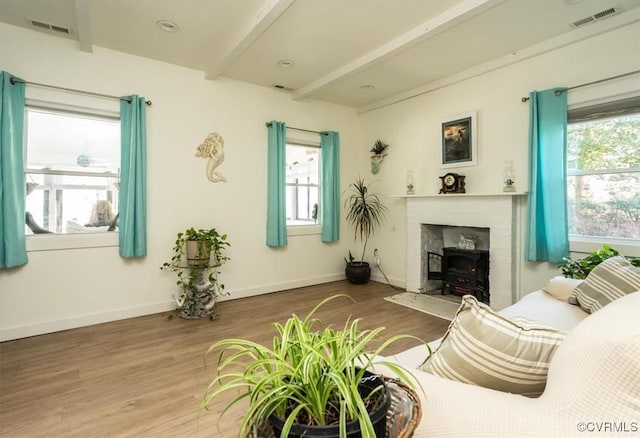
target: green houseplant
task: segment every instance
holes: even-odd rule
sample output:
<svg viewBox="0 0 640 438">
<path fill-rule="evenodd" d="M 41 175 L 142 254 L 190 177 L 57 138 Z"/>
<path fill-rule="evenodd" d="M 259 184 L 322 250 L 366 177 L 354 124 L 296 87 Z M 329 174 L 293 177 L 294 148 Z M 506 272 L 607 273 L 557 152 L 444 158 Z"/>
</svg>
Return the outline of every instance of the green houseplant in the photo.
<svg viewBox="0 0 640 438">
<path fill-rule="evenodd" d="M 345 274 L 350 282 L 357 284 L 363 284 L 368 282 L 371 271 L 369 263 L 364 261 L 368 239 L 374 232 L 381 222 L 387 210 L 386 206 L 382 203 L 378 195 L 371 192 L 363 179 L 359 177 L 349 187 L 350 192 L 345 201 L 346 216 L 347 222 L 355 227 L 354 236 L 354 240 L 359 238 L 363 245 L 362 257 L 357 261 L 349 253 L 349 260 L 346 260 Z"/>
<path fill-rule="evenodd" d="M 235 395 L 221 411 L 222 416 L 235 404 L 246 399 L 248 404 L 238 431 L 238 437 L 247 437 L 255 425 L 274 424 L 276 436 L 331 436 L 344 438 L 353 427 L 360 431 L 362 437 L 384 436 L 384 421 L 374 423 L 370 417 L 372 411 L 382 411 L 382 418 L 386 415 L 388 399 L 384 379 L 379 376 L 373 378 L 366 369 L 373 365 L 374 357 L 392 343 L 402 338 L 418 338 L 408 335 L 396 335 L 382 342 L 378 339 L 384 327 L 368 330 L 359 329 L 359 319 L 347 320 L 342 330 L 322 326 L 322 322 L 313 317 L 317 310 L 328 301 L 343 297 L 353 300 L 347 295 L 342 294 L 332 296 L 322 301 L 303 319 L 294 314 L 284 324 L 273 323 L 277 332 L 269 347 L 246 339 L 225 339 L 212 344 L 207 353 L 218 352 L 217 374 L 210 384 L 201 405 L 205 410 L 222 394 L 230 391 Z M 412 385 L 411 373 L 398 364 L 380 361 L 401 379 Z M 362 381 L 375 381 L 379 383 L 366 385 L 368 390 L 363 391 Z M 376 348 L 369 347 L 375 342 Z"/>
<path fill-rule="evenodd" d="M 179 289 L 178 293 L 174 297 L 178 306 L 176 312 L 182 317 L 188 319 L 207 317 L 213 319 L 215 302 L 217 297 L 225 294 L 224 285 L 218 279 L 218 268 L 229 259 L 223 252 L 229 245 L 226 234 L 220 234 L 215 228 L 207 229 L 196 229 L 192 227 L 177 234 L 173 250 L 173 255 L 170 262 L 164 262 L 160 269 L 174 271 L 177 275 L 176 283 Z"/>
<path fill-rule="evenodd" d="M 564 263 L 559 266 L 564 276 L 568 278 L 585 279 L 590 272 L 600 263 L 609 258 L 620 255 L 618 251 L 604 244 L 602 248 L 589 253 L 588 255 L 580 259 L 574 260 L 570 257 L 563 257 Z M 637 267 L 640 267 L 640 258 L 627 257 L 631 264 Z"/>
<path fill-rule="evenodd" d="M 383 154 L 388 147 L 389 145 L 385 143 L 378 139 L 379 140 L 376 140 L 373 147 L 370 151 L 371 152 L 377 155 L 379 155 Z"/>
</svg>

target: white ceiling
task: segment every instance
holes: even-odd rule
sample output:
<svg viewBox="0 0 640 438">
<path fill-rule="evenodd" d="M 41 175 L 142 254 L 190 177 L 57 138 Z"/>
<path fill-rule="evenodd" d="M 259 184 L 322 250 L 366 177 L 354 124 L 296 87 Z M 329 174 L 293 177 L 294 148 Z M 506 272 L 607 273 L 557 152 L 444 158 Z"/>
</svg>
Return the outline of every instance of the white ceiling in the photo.
<svg viewBox="0 0 640 438">
<path fill-rule="evenodd" d="M 295 99 L 313 98 L 353 107 L 362 112 L 443 86 L 612 29 L 640 20 L 640 0 L 248 0 L 0 0 L 0 21 L 77 40 L 79 49 L 90 52 L 95 45 L 200 70 L 207 79 L 214 80 L 222 76 L 268 87 L 279 85 Z M 571 23 L 611 8 L 617 8 L 615 14 L 578 27 Z M 30 19 L 70 29 L 71 35 L 32 27 Z M 179 26 L 178 32 L 166 33 L 155 24 L 159 20 L 170 20 Z M 290 60 L 294 65 L 286 69 L 277 65 L 278 60 Z"/>
</svg>

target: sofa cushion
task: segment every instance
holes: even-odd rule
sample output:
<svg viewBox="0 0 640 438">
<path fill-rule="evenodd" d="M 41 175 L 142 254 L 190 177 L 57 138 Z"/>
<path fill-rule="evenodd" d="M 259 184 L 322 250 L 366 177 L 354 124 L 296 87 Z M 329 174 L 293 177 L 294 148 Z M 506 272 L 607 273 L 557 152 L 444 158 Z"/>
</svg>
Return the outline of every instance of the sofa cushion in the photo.
<svg viewBox="0 0 640 438">
<path fill-rule="evenodd" d="M 564 332 L 550 327 L 539 325 L 523 319 L 512 319 L 496 313 L 489 307 L 477 301 L 473 296 L 467 295 L 462 298 L 462 303 L 439 347 L 425 362 L 420 369 L 426 372 L 453 380 L 508 392 L 534 397 L 539 396 L 545 388 L 549 363 L 556 349 L 564 338 Z"/>
<path fill-rule="evenodd" d="M 636 268 L 627 260 L 621 256 L 617 256 L 608 259 L 599 264 L 590 272 L 585 280 L 573 290 L 569 297 L 568 302 L 571 304 L 578 305 L 588 313 L 592 313 L 602 308 L 609 303 L 625 295 L 640 289 L 640 268 Z"/>
<path fill-rule="evenodd" d="M 562 276 L 556 276 L 550 280 L 543 290 L 545 292 L 555 298 L 562 301 L 567 301 L 571 293 L 577 286 L 581 284 L 583 280 L 580 279 L 566 278 Z"/>
</svg>

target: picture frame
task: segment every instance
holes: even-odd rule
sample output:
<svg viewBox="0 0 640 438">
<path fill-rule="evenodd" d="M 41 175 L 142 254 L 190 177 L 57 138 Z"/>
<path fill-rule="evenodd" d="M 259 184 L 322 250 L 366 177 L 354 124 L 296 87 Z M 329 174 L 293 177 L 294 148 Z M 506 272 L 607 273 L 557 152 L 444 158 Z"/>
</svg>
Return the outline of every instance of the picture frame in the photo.
<svg viewBox="0 0 640 438">
<path fill-rule="evenodd" d="M 475 111 L 468 112 L 449 117 L 442 120 L 440 129 L 441 153 L 441 168 L 448 168 L 474 166 L 477 165 L 477 116 Z"/>
</svg>

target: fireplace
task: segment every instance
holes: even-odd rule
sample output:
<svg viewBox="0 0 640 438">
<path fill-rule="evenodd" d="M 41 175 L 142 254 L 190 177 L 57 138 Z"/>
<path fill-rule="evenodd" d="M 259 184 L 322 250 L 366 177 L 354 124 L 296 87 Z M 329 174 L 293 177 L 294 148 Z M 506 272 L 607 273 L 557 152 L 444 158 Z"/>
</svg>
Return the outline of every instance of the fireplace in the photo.
<svg viewBox="0 0 640 438">
<path fill-rule="evenodd" d="M 452 293 L 460 295 L 465 295 L 469 294 L 473 295 L 480 301 L 490 305 L 489 272 L 489 251 L 485 250 L 478 250 L 462 249 L 455 247 L 447 247 L 443 249 L 442 262 L 442 294 Z"/>
<path fill-rule="evenodd" d="M 420 195 L 407 196 L 407 251 L 406 255 L 407 271 L 407 291 L 425 292 L 439 288 L 442 283 L 442 279 L 432 280 L 425 279 L 428 275 L 427 262 L 429 252 L 443 253 L 443 248 L 457 245 L 455 243 L 448 245 L 435 234 L 431 235 L 424 229 L 432 226 L 451 227 L 462 227 L 469 230 L 462 233 L 483 236 L 478 230 L 486 230 L 486 242 L 476 246 L 476 250 L 489 251 L 488 262 L 490 266 L 487 283 L 487 290 L 490 283 L 490 303 L 492 308 L 499 310 L 510 305 L 520 297 L 519 269 L 522 261 L 521 239 L 522 219 L 521 213 L 526 205 L 525 193 L 498 194 Z"/>
</svg>

